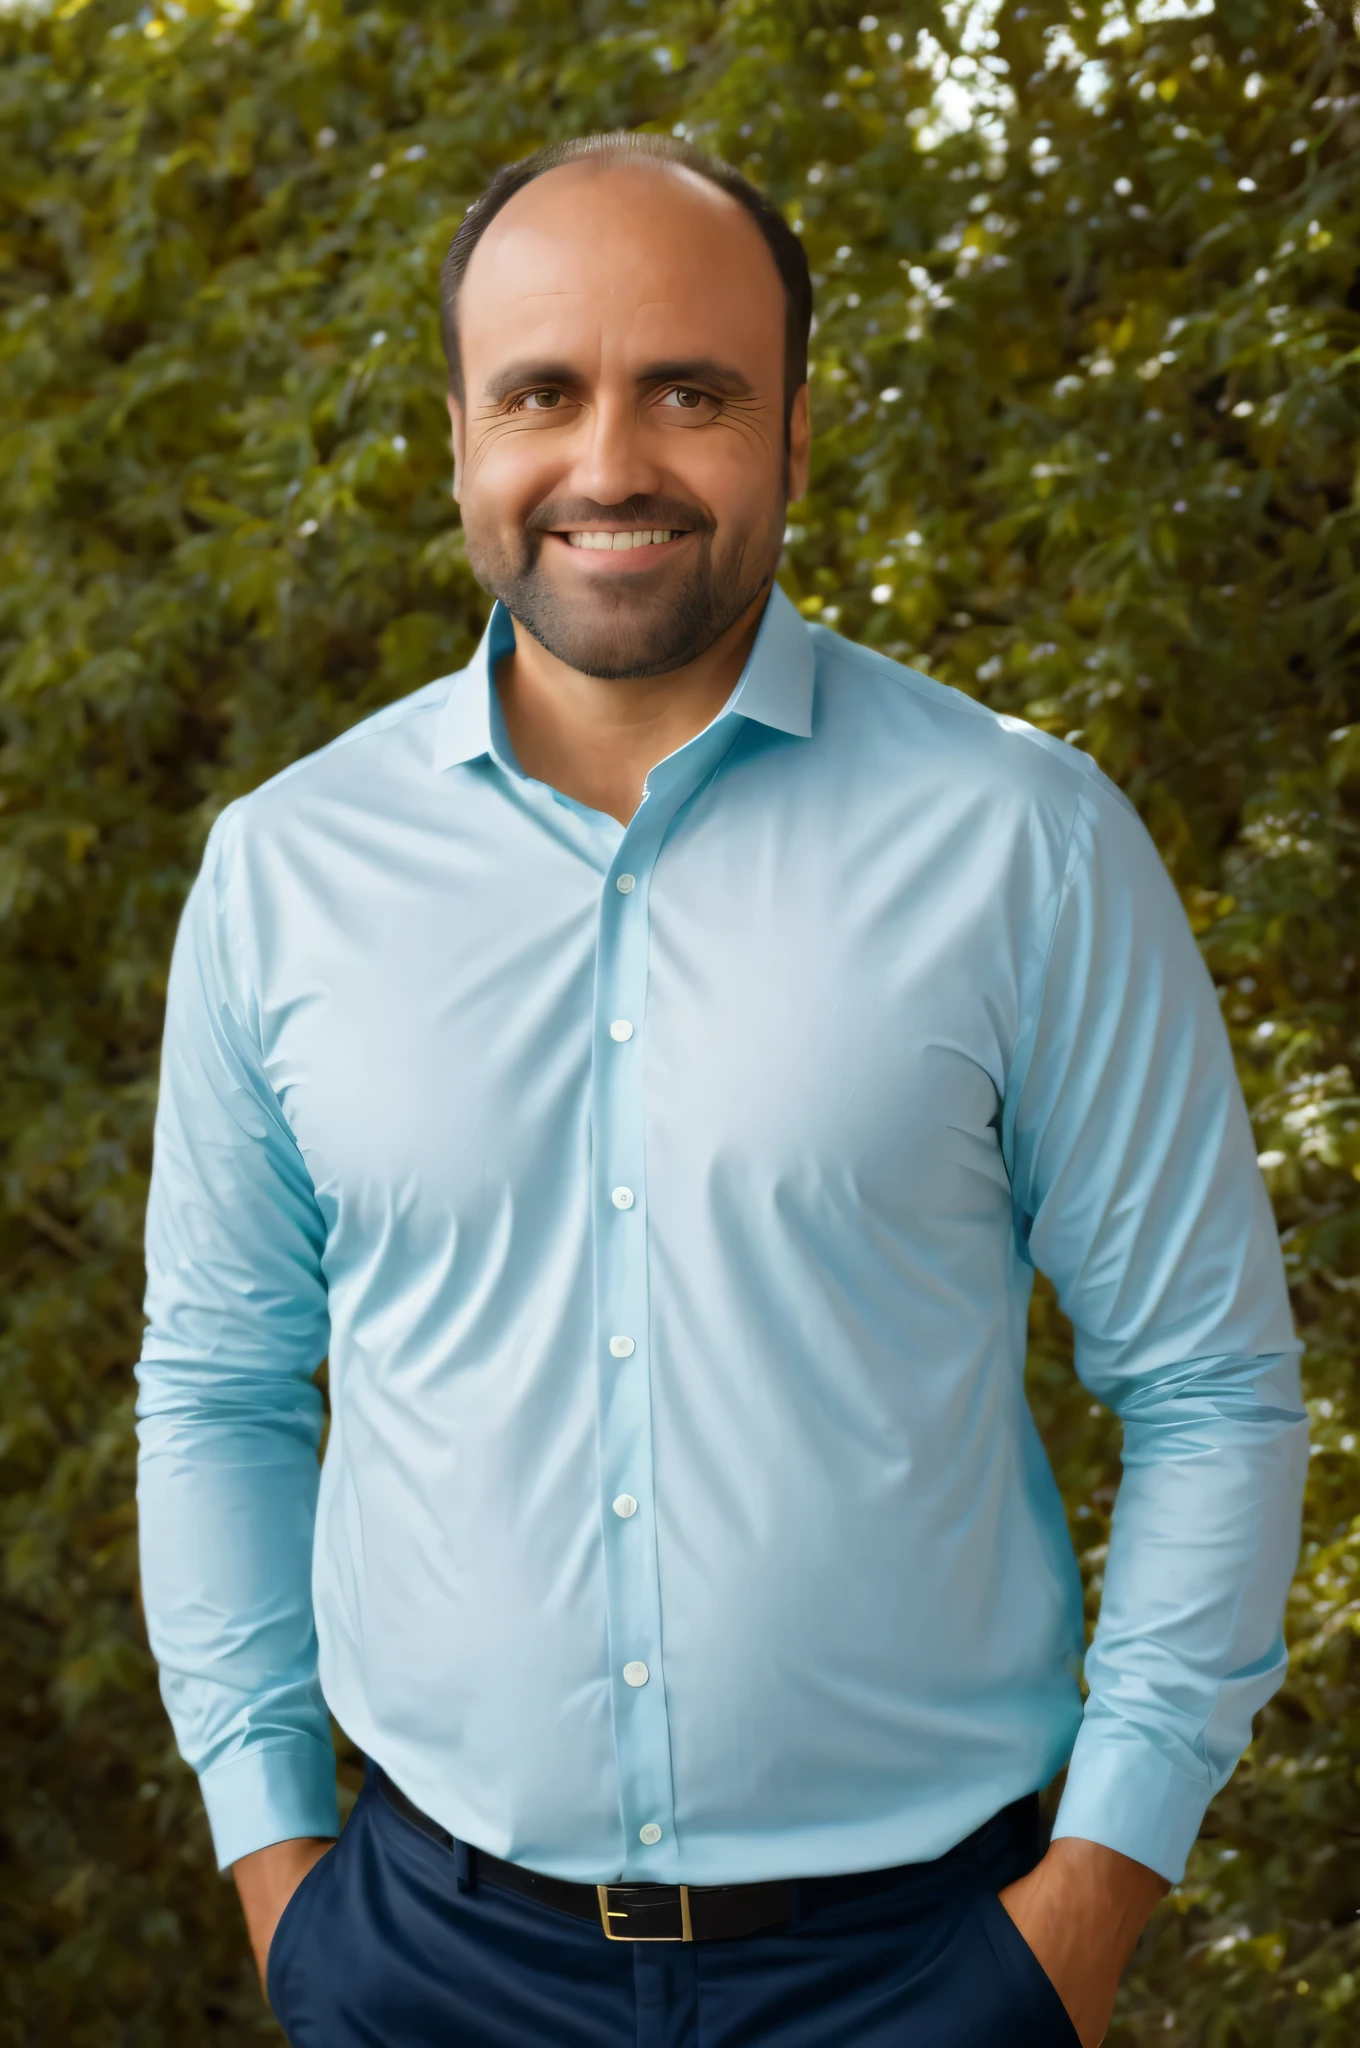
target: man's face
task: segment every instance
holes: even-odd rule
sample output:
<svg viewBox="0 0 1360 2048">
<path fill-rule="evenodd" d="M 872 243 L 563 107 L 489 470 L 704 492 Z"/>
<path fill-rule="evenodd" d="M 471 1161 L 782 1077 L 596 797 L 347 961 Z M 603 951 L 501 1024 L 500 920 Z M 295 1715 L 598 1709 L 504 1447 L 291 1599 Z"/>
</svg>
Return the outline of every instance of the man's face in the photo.
<svg viewBox="0 0 1360 2048">
<path fill-rule="evenodd" d="M 787 452 L 784 419 L 785 290 L 759 229 L 735 201 L 691 174 L 662 166 L 584 164 L 548 172 L 514 197 L 488 228 L 465 273 L 458 308 L 465 404 L 451 400 L 457 494 L 474 574 L 551 654 L 578 671 L 613 678 L 662 674 L 697 658 L 748 611 L 773 576 L 782 541 L 786 500 L 805 488 L 808 432 L 805 388 L 796 401 Z"/>
</svg>

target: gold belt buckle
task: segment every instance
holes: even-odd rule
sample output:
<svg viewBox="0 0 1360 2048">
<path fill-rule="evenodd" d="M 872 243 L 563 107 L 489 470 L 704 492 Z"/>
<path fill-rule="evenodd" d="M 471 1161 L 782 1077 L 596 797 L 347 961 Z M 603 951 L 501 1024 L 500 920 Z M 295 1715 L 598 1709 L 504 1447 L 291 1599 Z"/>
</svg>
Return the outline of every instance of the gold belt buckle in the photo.
<svg viewBox="0 0 1360 2048">
<path fill-rule="evenodd" d="M 631 1935 L 626 1932 L 616 1932 L 610 1923 L 614 1921 L 627 1921 L 629 1914 L 626 1904 L 616 1907 L 611 1905 L 611 1893 L 627 1891 L 633 1887 L 602 1885 L 596 1887 L 603 1930 L 607 1940 L 618 1942 L 677 1942 L 689 1943 L 693 1941 L 688 1885 L 681 1884 L 677 1888 L 681 1932 L 677 1935 Z"/>
</svg>

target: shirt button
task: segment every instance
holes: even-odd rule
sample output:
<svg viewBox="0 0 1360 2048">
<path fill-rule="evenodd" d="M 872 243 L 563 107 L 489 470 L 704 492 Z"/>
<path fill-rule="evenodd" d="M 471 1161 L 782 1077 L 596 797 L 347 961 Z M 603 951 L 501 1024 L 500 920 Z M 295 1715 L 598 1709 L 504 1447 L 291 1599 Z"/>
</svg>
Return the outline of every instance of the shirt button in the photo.
<svg viewBox="0 0 1360 2048">
<path fill-rule="evenodd" d="M 620 1019 L 613 1021 L 609 1027 L 611 1039 L 620 1043 L 627 1042 L 633 1036 L 633 1025 L 628 1020 Z"/>
<path fill-rule="evenodd" d="M 632 1190 L 626 1187 L 621 1186 L 615 1188 L 612 1192 L 611 1199 L 614 1206 L 620 1210 L 629 1210 L 634 1204 L 635 1197 Z"/>
<path fill-rule="evenodd" d="M 612 1356 L 618 1359 L 625 1359 L 633 1355 L 636 1347 L 633 1339 L 625 1335 L 613 1335 L 609 1341 L 609 1350 Z"/>
<path fill-rule="evenodd" d="M 623 1676 L 627 1684 L 631 1687 L 637 1688 L 647 1684 L 649 1677 L 649 1671 L 647 1665 L 640 1661 L 632 1661 L 623 1666 Z"/>
<path fill-rule="evenodd" d="M 614 1513 L 622 1519 L 628 1519 L 636 1514 L 639 1505 L 634 1497 L 625 1493 L 615 1498 L 612 1504 Z"/>
<path fill-rule="evenodd" d="M 636 877 L 629 873 L 622 873 L 616 879 L 616 890 L 621 894 L 625 895 L 632 892 L 636 885 Z"/>
<path fill-rule="evenodd" d="M 645 1846 L 653 1846 L 661 1840 L 663 1831 L 659 1824 L 652 1822 L 643 1825 L 639 1831 L 639 1839 Z"/>
</svg>

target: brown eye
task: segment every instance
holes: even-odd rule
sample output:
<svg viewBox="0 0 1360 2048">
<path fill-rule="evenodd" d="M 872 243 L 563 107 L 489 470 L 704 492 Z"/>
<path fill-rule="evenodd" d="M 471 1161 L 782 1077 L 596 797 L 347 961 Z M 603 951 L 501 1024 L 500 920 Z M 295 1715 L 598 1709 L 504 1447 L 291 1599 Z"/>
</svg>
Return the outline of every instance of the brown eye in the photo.
<svg viewBox="0 0 1360 2048">
<path fill-rule="evenodd" d="M 678 387 L 671 393 L 678 406 L 688 410 L 695 409 L 703 403 L 703 394 L 696 390 L 683 387 Z"/>
<path fill-rule="evenodd" d="M 560 403 L 561 393 L 548 389 L 527 393 L 524 403 L 528 408 L 536 410 L 552 410 Z"/>
</svg>

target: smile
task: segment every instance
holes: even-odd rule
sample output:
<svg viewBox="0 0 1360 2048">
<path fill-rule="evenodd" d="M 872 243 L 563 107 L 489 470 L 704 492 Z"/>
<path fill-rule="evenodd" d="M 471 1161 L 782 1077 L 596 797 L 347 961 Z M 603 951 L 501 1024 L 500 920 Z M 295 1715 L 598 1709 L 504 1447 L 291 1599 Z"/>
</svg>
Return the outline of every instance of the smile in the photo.
<svg viewBox="0 0 1360 2048">
<path fill-rule="evenodd" d="M 563 536 L 572 547 L 610 551 L 619 551 L 664 544 L 679 536 L 677 530 L 641 530 L 637 531 L 572 531 Z"/>
</svg>

